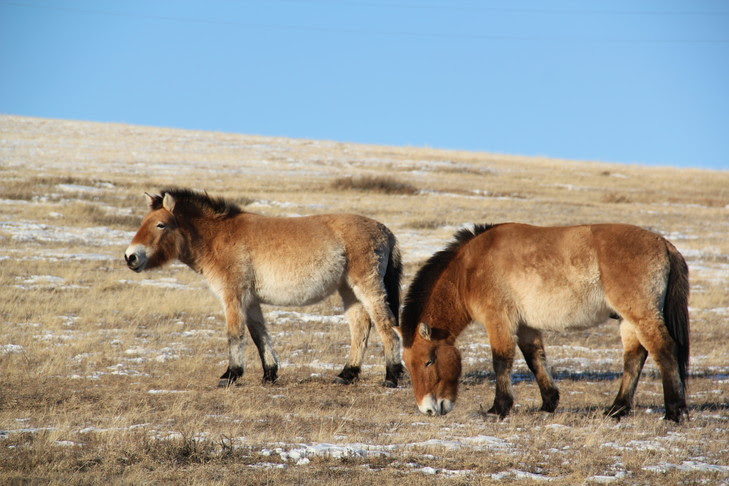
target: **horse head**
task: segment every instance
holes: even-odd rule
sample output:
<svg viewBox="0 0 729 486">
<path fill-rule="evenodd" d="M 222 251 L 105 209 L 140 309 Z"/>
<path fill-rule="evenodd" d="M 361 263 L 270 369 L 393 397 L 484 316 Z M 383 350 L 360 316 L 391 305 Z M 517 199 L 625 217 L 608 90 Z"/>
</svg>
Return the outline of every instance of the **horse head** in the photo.
<svg viewBox="0 0 729 486">
<path fill-rule="evenodd" d="M 162 196 L 153 196 L 146 194 L 150 208 L 124 255 L 127 266 L 132 270 L 139 272 L 161 266 L 179 256 L 182 238 L 175 213 L 175 199 L 171 194 L 167 193 Z"/>
<path fill-rule="evenodd" d="M 428 324 L 421 322 L 413 338 L 412 345 L 403 349 L 403 359 L 409 371 L 417 404 L 421 412 L 430 415 L 443 415 L 451 411 L 457 398 L 458 383 L 461 373 L 461 355 L 453 344 L 455 337 L 448 332 L 440 329 L 432 329 Z"/>
</svg>

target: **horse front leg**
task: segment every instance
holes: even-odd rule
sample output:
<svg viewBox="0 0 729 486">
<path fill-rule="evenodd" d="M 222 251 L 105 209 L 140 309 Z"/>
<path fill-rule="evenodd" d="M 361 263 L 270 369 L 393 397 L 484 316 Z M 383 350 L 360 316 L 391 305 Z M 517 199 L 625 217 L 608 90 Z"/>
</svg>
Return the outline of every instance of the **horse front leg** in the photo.
<svg viewBox="0 0 729 486">
<path fill-rule="evenodd" d="M 642 369 L 648 355 L 647 351 L 641 344 L 636 334 L 634 326 L 627 321 L 622 320 L 620 324 L 620 330 L 624 351 L 623 356 L 624 366 L 624 370 L 619 390 L 617 395 L 612 405 L 605 411 L 605 415 L 618 419 L 628 415 L 632 408 L 634 395 L 640 376 Z"/>
<path fill-rule="evenodd" d="M 228 367 L 219 380 L 217 387 L 226 388 L 233 384 L 238 379 L 243 376 L 244 370 L 243 361 L 244 355 L 243 316 L 240 299 L 237 295 L 230 295 L 223 299 L 227 329 L 228 345 L 229 363 Z"/>
<path fill-rule="evenodd" d="M 263 383 L 273 383 L 277 381 L 278 361 L 273 349 L 270 337 L 267 331 L 260 306 L 256 303 L 249 306 L 246 315 L 246 325 L 257 348 L 262 365 L 263 371 Z"/>
<path fill-rule="evenodd" d="M 542 400 L 542 406 L 540 410 L 551 413 L 555 411 L 560 399 L 559 391 L 554 382 L 546 366 L 546 355 L 543 342 L 542 334 L 539 330 L 524 326 L 520 326 L 517 333 L 518 341 L 518 345 L 523 355 L 530 370 L 536 378 L 539 387 Z"/>
<path fill-rule="evenodd" d="M 502 418 L 506 417 L 509 413 L 513 405 L 513 395 L 511 383 L 511 374 L 515 352 L 516 343 L 514 337 L 508 329 L 508 324 L 504 323 L 491 323 L 486 325 L 492 349 L 493 364 L 495 375 L 495 394 L 494 403 L 487 413 L 491 414 L 495 414 Z"/>
</svg>

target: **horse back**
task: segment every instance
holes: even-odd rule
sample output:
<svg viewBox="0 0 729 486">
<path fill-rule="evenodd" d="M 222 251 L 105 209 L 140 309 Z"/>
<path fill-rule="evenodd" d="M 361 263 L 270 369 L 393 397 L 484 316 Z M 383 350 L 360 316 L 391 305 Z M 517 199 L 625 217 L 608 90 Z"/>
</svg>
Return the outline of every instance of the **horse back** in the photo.
<svg viewBox="0 0 729 486">
<path fill-rule="evenodd" d="M 237 286 L 252 289 L 261 302 L 282 305 L 302 305 L 319 301 L 339 288 L 353 268 L 363 267 L 371 270 L 372 266 L 378 264 L 375 252 L 382 252 L 394 238 L 384 225 L 366 217 L 348 214 L 338 214 L 283 218 L 244 213 L 228 221 L 216 231 L 217 244 L 212 245 L 218 249 L 215 266 L 227 275 L 224 280 L 236 282 Z"/>
<path fill-rule="evenodd" d="M 235 245 L 237 250 L 261 257 L 283 258 L 295 261 L 303 259 L 312 252 L 326 251 L 341 252 L 347 249 L 354 253 L 371 249 L 389 242 L 392 238 L 392 234 L 384 225 L 364 216 L 352 214 L 331 214 L 296 217 L 269 217 L 245 212 L 229 222 L 230 227 L 222 228 L 218 231 L 220 237 L 226 241 L 225 245 Z"/>
<path fill-rule="evenodd" d="M 476 320 L 487 319 L 496 312 L 515 326 L 522 324 L 544 329 L 563 329 L 569 327 L 588 327 L 605 321 L 612 314 L 632 305 L 638 299 L 644 309 L 646 301 L 653 310 L 660 305 L 668 272 L 665 240 L 655 233 L 630 225 L 613 224 L 560 227 L 542 227 L 520 224 L 502 224 L 477 237 L 464 251 L 465 274 L 472 276 L 464 281 L 464 293 Z"/>
</svg>

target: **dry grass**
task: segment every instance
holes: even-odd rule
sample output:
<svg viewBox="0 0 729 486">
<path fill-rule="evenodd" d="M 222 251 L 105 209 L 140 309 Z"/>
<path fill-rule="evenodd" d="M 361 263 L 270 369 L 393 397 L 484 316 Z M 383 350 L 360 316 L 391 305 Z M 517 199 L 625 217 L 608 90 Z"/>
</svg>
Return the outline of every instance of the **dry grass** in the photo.
<svg viewBox="0 0 729 486">
<path fill-rule="evenodd" d="M 337 190 L 350 190 L 388 194 L 415 194 L 419 191 L 415 186 L 394 179 L 390 177 L 378 176 L 363 176 L 358 178 L 350 177 L 341 177 L 334 180 L 331 184 L 331 188 Z"/>
<path fill-rule="evenodd" d="M 380 147 L 2 116 L 0 120 L 0 456 L 0 483 L 132 484 L 153 483 L 218 484 L 489 484 L 506 480 L 527 485 L 552 479 L 552 484 L 729 484 L 729 346 L 725 337 L 729 309 L 729 173 L 574 162 L 425 149 Z M 255 347 L 246 349 L 247 372 L 239 386 L 224 391 L 214 387 L 227 362 L 221 308 L 198 275 L 179 265 L 139 276 L 125 269 L 121 255 L 146 208 L 143 195 L 169 185 L 191 186 L 238 201 L 250 210 L 272 215 L 357 212 L 387 223 L 402 243 L 407 282 L 425 258 L 447 243 L 458 226 L 473 222 L 521 221 L 541 224 L 622 221 L 654 229 L 668 236 L 687 257 L 691 271 L 692 360 L 689 393 L 691 421 L 680 425 L 663 423 L 661 381 L 650 358 L 638 389 L 635 414 L 617 424 L 601 415 L 617 390 L 621 356 L 618 332 L 610 323 L 590 330 L 547 334 L 547 352 L 563 396 L 557 414 L 539 414 L 539 393 L 522 359 L 515 364 L 515 413 L 503 422 L 483 414 L 494 397 L 488 340 L 483 329 L 472 325 L 457 342 L 465 359 L 462 393 L 453 413 L 432 419 L 417 412 L 408 382 L 393 391 L 378 386 L 384 372 L 381 344 L 373 332 L 361 382 L 348 388 L 330 384 L 348 353 L 348 327 L 339 317 L 341 306 L 335 297 L 305 309 L 264 308 L 282 366 L 279 384 L 264 387 Z M 389 191 L 404 181 L 413 189 Z"/>
</svg>

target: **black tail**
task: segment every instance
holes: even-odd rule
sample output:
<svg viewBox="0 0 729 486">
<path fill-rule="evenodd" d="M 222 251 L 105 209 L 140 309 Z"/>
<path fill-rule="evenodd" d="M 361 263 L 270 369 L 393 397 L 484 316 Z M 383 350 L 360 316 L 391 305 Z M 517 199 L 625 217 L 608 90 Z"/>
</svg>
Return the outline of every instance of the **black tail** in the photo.
<svg viewBox="0 0 729 486">
<path fill-rule="evenodd" d="M 690 346 L 688 302 L 689 292 L 688 267 L 683 257 L 673 245 L 667 242 L 667 247 L 670 269 L 668 279 L 664 309 L 664 320 L 669 333 L 677 345 L 677 357 L 680 377 L 685 387 L 688 371 Z"/>
<path fill-rule="evenodd" d="M 395 326 L 399 326 L 400 289 L 402 272 L 402 267 L 400 254 L 398 246 L 394 236 L 391 236 L 392 244 L 384 279 L 387 303 L 395 319 Z"/>
</svg>

